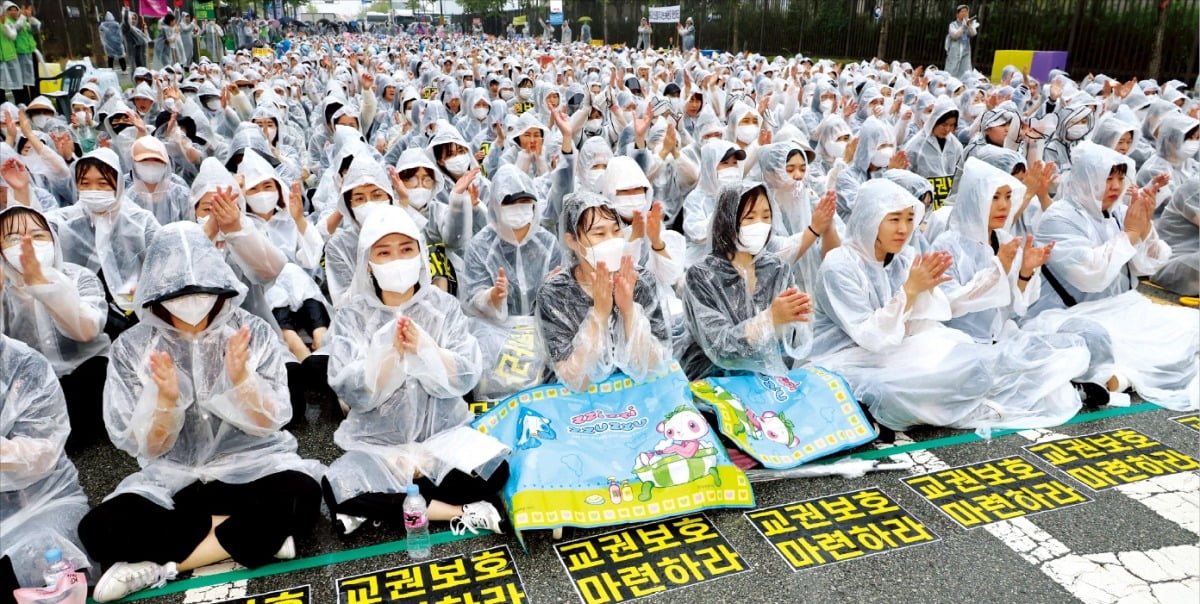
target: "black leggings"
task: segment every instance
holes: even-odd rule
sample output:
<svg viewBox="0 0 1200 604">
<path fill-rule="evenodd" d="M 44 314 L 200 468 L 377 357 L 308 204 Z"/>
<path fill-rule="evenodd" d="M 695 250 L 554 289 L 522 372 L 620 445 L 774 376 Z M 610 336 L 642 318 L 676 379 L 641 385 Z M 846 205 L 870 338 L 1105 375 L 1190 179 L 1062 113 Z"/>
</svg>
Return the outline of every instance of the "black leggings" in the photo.
<svg viewBox="0 0 1200 604">
<path fill-rule="evenodd" d="M 102 412 L 102 394 L 106 378 L 108 359 L 102 356 L 98 356 L 85 361 L 71 373 L 59 379 L 65 398 L 71 427 L 71 431 L 66 444 L 66 451 L 70 454 L 77 453 L 91 446 L 108 440 Z"/>
<path fill-rule="evenodd" d="M 454 469 L 442 480 L 441 485 L 436 485 L 425 476 L 415 480 L 423 497 L 429 502 L 436 500 L 451 505 L 461 505 L 483 500 L 495 504 L 499 503 L 497 495 L 509 478 L 509 465 L 504 461 L 487 480 L 475 475 L 469 475 Z M 322 487 L 326 502 L 332 514 L 341 514 L 397 523 L 402 522 L 402 510 L 406 495 L 402 493 L 363 493 L 339 504 L 335 501 L 331 485 L 327 479 L 322 479 Z"/>
<path fill-rule="evenodd" d="M 114 66 L 114 60 L 119 61 L 119 64 L 122 71 L 124 71 L 127 69 L 127 65 L 126 58 L 122 57 L 115 59 L 112 56 L 107 57 L 108 63 L 108 68 L 113 70 Z"/>
<path fill-rule="evenodd" d="M 139 495 L 130 493 L 119 495 L 96 506 L 79 523 L 79 536 L 88 553 L 105 567 L 120 561 L 130 562 L 151 561 L 161 564 L 184 561 L 207 536 L 212 527 L 212 516 L 229 516 L 214 530 L 217 540 L 236 562 L 253 569 L 275 561 L 274 557 L 287 537 L 309 532 L 320 513 L 320 485 L 308 475 L 297 471 L 282 471 L 245 484 L 230 484 L 217 481 L 207 483 L 195 482 L 174 495 L 174 509 L 169 510 Z"/>
<path fill-rule="evenodd" d="M 16 604 L 16 600 L 13 594 L 14 590 L 21 588 L 21 586 L 16 578 L 14 568 L 11 559 L 6 555 L 0 557 L 0 604 Z"/>
</svg>

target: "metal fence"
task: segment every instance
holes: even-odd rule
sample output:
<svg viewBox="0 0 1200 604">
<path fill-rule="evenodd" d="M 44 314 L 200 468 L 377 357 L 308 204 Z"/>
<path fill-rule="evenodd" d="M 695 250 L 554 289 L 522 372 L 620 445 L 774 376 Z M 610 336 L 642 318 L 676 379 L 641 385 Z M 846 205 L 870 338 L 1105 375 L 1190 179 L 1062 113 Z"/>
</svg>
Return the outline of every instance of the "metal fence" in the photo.
<svg viewBox="0 0 1200 604">
<path fill-rule="evenodd" d="M 887 19 L 888 35 L 882 58 L 907 60 L 915 64 L 942 64 L 945 58 L 944 39 L 956 5 L 967 2 L 981 23 L 980 34 L 972 41 L 974 65 L 989 74 L 995 50 L 1068 50 L 1068 70 L 1077 77 L 1093 71 L 1121 78 L 1138 77 L 1179 78 L 1192 84 L 1197 76 L 1197 55 L 1200 48 L 1200 0 L 917 0 L 664 0 L 655 2 L 610 0 L 566 0 L 564 9 L 578 39 L 578 17 L 592 17 L 592 35 L 609 43 L 635 44 L 639 22 L 649 5 L 681 5 L 681 18 L 692 17 L 697 28 L 697 45 L 702 48 L 748 50 L 770 55 L 788 55 L 800 52 L 810 56 L 861 60 L 879 55 L 882 22 Z M 511 18 L 524 14 L 529 20 L 531 34 L 541 34 L 538 18 L 547 16 L 544 0 L 527 0 L 521 3 L 526 8 L 489 16 L 484 21 L 486 32 L 500 35 Z M 657 48 L 675 44 L 675 25 L 655 24 L 652 41 Z M 1153 50 L 1161 21 L 1163 40 L 1159 73 L 1151 74 Z"/>
</svg>

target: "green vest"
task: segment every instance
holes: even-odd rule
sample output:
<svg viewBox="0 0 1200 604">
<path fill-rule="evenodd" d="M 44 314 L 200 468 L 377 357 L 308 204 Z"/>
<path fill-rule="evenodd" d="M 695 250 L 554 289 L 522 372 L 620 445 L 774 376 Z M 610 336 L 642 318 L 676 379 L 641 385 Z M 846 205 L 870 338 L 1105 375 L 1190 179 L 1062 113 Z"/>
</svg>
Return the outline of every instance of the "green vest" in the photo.
<svg viewBox="0 0 1200 604">
<path fill-rule="evenodd" d="M 30 25 L 27 23 L 19 29 L 15 42 L 17 54 L 32 54 L 36 48 L 36 42 L 32 34 Z"/>
<path fill-rule="evenodd" d="M 0 62 L 6 62 L 16 59 L 17 55 L 17 50 L 15 42 L 4 35 L 0 33 Z M 20 37 L 18 33 L 18 40 Z"/>
</svg>

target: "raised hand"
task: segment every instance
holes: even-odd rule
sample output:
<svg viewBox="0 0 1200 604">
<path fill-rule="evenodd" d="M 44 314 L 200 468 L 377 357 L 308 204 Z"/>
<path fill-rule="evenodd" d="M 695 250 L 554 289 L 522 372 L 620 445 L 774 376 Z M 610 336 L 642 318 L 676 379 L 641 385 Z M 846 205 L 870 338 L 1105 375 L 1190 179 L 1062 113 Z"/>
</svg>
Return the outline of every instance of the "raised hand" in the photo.
<svg viewBox="0 0 1200 604">
<path fill-rule="evenodd" d="M 627 255 L 622 257 L 621 264 L 619 271 L 613 275 L 613 290 L 615 302 L 618 309 L 627 320 L 633 311 L 634 293 L 638 276 L 633 264 L 633 258 Z"/>
<path fill-rule="evenodd" d="M 594 272 L 593 285 L 593 304 L 594 310 L 602 320 L 606 320 L 611 314 L 613 306 L 613 277 L 604 262 L 598 262 Z"/>
<path fill-rule="evenodd" d="M 240 230 L 242 212 L 237 201 L 237 194 L 232 187 L 220 188 L 219 186 L 213 196 L 211 206 L 212 221 L 216 222 L 219 229 L 222 233 L 229 234 Z"/>
<path fill-rule="evenodd" d="M 387 171 L 398 200 L 402 205 L 407 206 L 408 204 L 408 194 L 407 189 L 399 176 L 398 172 L 395 167 L 389 166 Z"/>
<path fill-rule="evenodd" d="M 414 323 L 408 317 L 402 317 L 397 320 L 396 331 L 393 344 L 395 349 L 402 358 L 408 353 L 416 353 L 419 341 L 419 333 L 416 328 Z"/>
<path fill-rule="evenodd" d="M 805 293 L 793 287 L 781 292 L 771 303 L 772 320 L 775 325 L 780 325 L 792 322 L 806 322 L 811 319 L 812 307 L 810 297 Z"/>
<path fill-rule="evenodd" d="M 904 289 L 910 300 L 922 293 L 932 289 L 952 279 L 945 273 L 953 263 L 951 253 L 943 251 L 939 251 L 917 256 L 910 270 L 908 278 L 904 285 Z"/>
<path fill-rule="evenodd" d="M 897 169 L 906 170 L 909 168 L 910 164 L 909 160 L 905 151 L 901 150 L 894 153 L 889 162 L 888 169 Z"/>
<path fill-rule="evenodd" d="M 649 238 L 652 248 L 662 248 L 663 214 L 663 207 L 661 202 L 654 202 L 651 207 L 650 211 L 646 218 L 645 227 L 646 234 Z"/>
<path fill-rule="evenodd" d="M 227 374 L 232 384 L 238 386 L 245 382 L 249 375 L 246 365 L 249 358 L 249 350 L 250 334 L 248 326 L 243 326 L 231 337 L 227 343 L 225 357 L 225 362 Z"/>
<path fill-rule="evenodd" d="M 459 194 L 470 191 L 468 190 L 475 182 L 477 176 L 480 172 L 480 166 L 475 166 L 462 174 L 456 182 L 452 192 L 455 194 Z"/>
<path fill-rule="evenodd" d="M 169 354 L 165 352 L 150 352 L 148 366 L 150 370 L 150 376 L 158 390 L 157 401 L 159 406 L 165 405 L 173 407 L 177 402 L 180 394 L 175 366 Z"/>
<path fill-rule="evenodd" d="M 822 235 L 828 232 L 833 225 L 833 219 L 836 209 L 836 193 L 833 191 L 827 191 L 819 201 L 814 211 L 811 225 L 813 230 Z"/>
<path fill-rule="evenodd" d="M 1051 242 L 1045 246 L 1039 247 L 1034 246 L 1033 242 L 1034 240 L 1032 235 L 1028 235 L 1025 239 L 1022 258 L 1022 265 L 1020 271 L 1021 276 L 1032 276 L 1033 271 L 1042 266 L 1049 260 L 1052 251 L 1055 244 Z"/>
<path fill-rule="evenodd" d="M 1018 252 L 1024 242 L 1023 238 L 1015 238 L 999 246 L 997 253 L 997 257 L 1001 264 L 1006 275 L 1011 271 L 1012 264 L 1015 259 Z"/>
<path fill-rule="evenodd" d="M 493 287 L 490 291 L 490 301 L 493 307 L 500 308 L 505 302 L 508 295 L 508 280 L 504 268 L 499 268 L 498 275 Z"/>
<path fill-rule="evenodd" d="M 299 182 L 293 182 L 290 188 L 288 199 L 288 207 L 291 217 L 298 223 L 304 221 L 304 201 Z"/>
<path fill-rule="evenodd" d="M 29 175 L 22 162 L 14 157 L 11 157 L 0 164 L 0 175 L 9 186 L 14 190 L 23 191 L 29 187 Z"/>
</svg>

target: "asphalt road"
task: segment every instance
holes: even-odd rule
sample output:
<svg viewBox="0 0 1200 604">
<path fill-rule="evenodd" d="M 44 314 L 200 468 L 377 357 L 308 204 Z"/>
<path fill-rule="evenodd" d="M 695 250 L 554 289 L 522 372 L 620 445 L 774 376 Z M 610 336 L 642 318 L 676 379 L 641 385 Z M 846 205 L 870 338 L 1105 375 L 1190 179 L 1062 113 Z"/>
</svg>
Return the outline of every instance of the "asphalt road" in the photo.
<svg viewBox="0 0 1200 604">
<path fill-rule="evenodd" d="M 1009 434 L 984 441 L 960 430 L 921 430 L 902 435 L 897 443 L 903 453 L 889 460 L 914 466 L 905 470 L 872 473 L 856 478 L 830 477 L 791 479 L 756 483 L 757 510 L 865 489 L 880 490 L 930 533 L 930 541 L 872 555 L 796 570 L 752 525 L 744 510 L 711 510 L 704 513 L 737 556 L 740 570 L 650 596 L 660 602 L 785 602 L 816 600 L 839 602 L 920 602 L 1009 601 L 1036 602 L 1200 602 L 1200 477 L 1195 470 L 1148 479 L 1117 488 L 1091 491 L 1022 447 L 1042 440 L 1130 428 L 1192 458 L 1200 458 L 1200 432 L 1169 418 L 1183 414 L 1141 404 L 1123 410 L 1104 408 L 1081 415 L 1080 421 L 1048 431 Z M 403 549 L 403 533 L 394 527 L 365 527 L 346 540 L 335 537 L 328 519 L 323 517 L 313 534 L 298 539 L 298 560 L 252 571 L 179 579 L 143 602 L 153 603 L 210 602 L 308 585 L 313 603 L 338 602 L 337 580 L 413 563 Z M 1055 478 L 1092 500 L 982 527 L 963 528 L 901 480 L 908 476 L 1018 455 L 1049 478 Z M 511 536 L 484 535 L 435 545 L 434 560 L 506 545 L 528 602 L 581 602 L 580 597 L 547 531 L 526 534 L 527 551 Z M 92 503 L 97 502 L 134 468 L 132 460 L 111 448 L 93 450 L 76 460 Z M 332 425 L 315 421 L 297 431 L 302 454 L 329 462 L 340 453 L 331 443 Z M 615 530 L 567 530 L 562 544 Z M 386 602 L 387 588 L 382 586 L 379 597 L 342 597 L 347 603 Z M 234 570 L 230 563 L 194 574 Z M 627 587 L 617 589 L 624 596 L 632 595 Z"/>
</svg>

